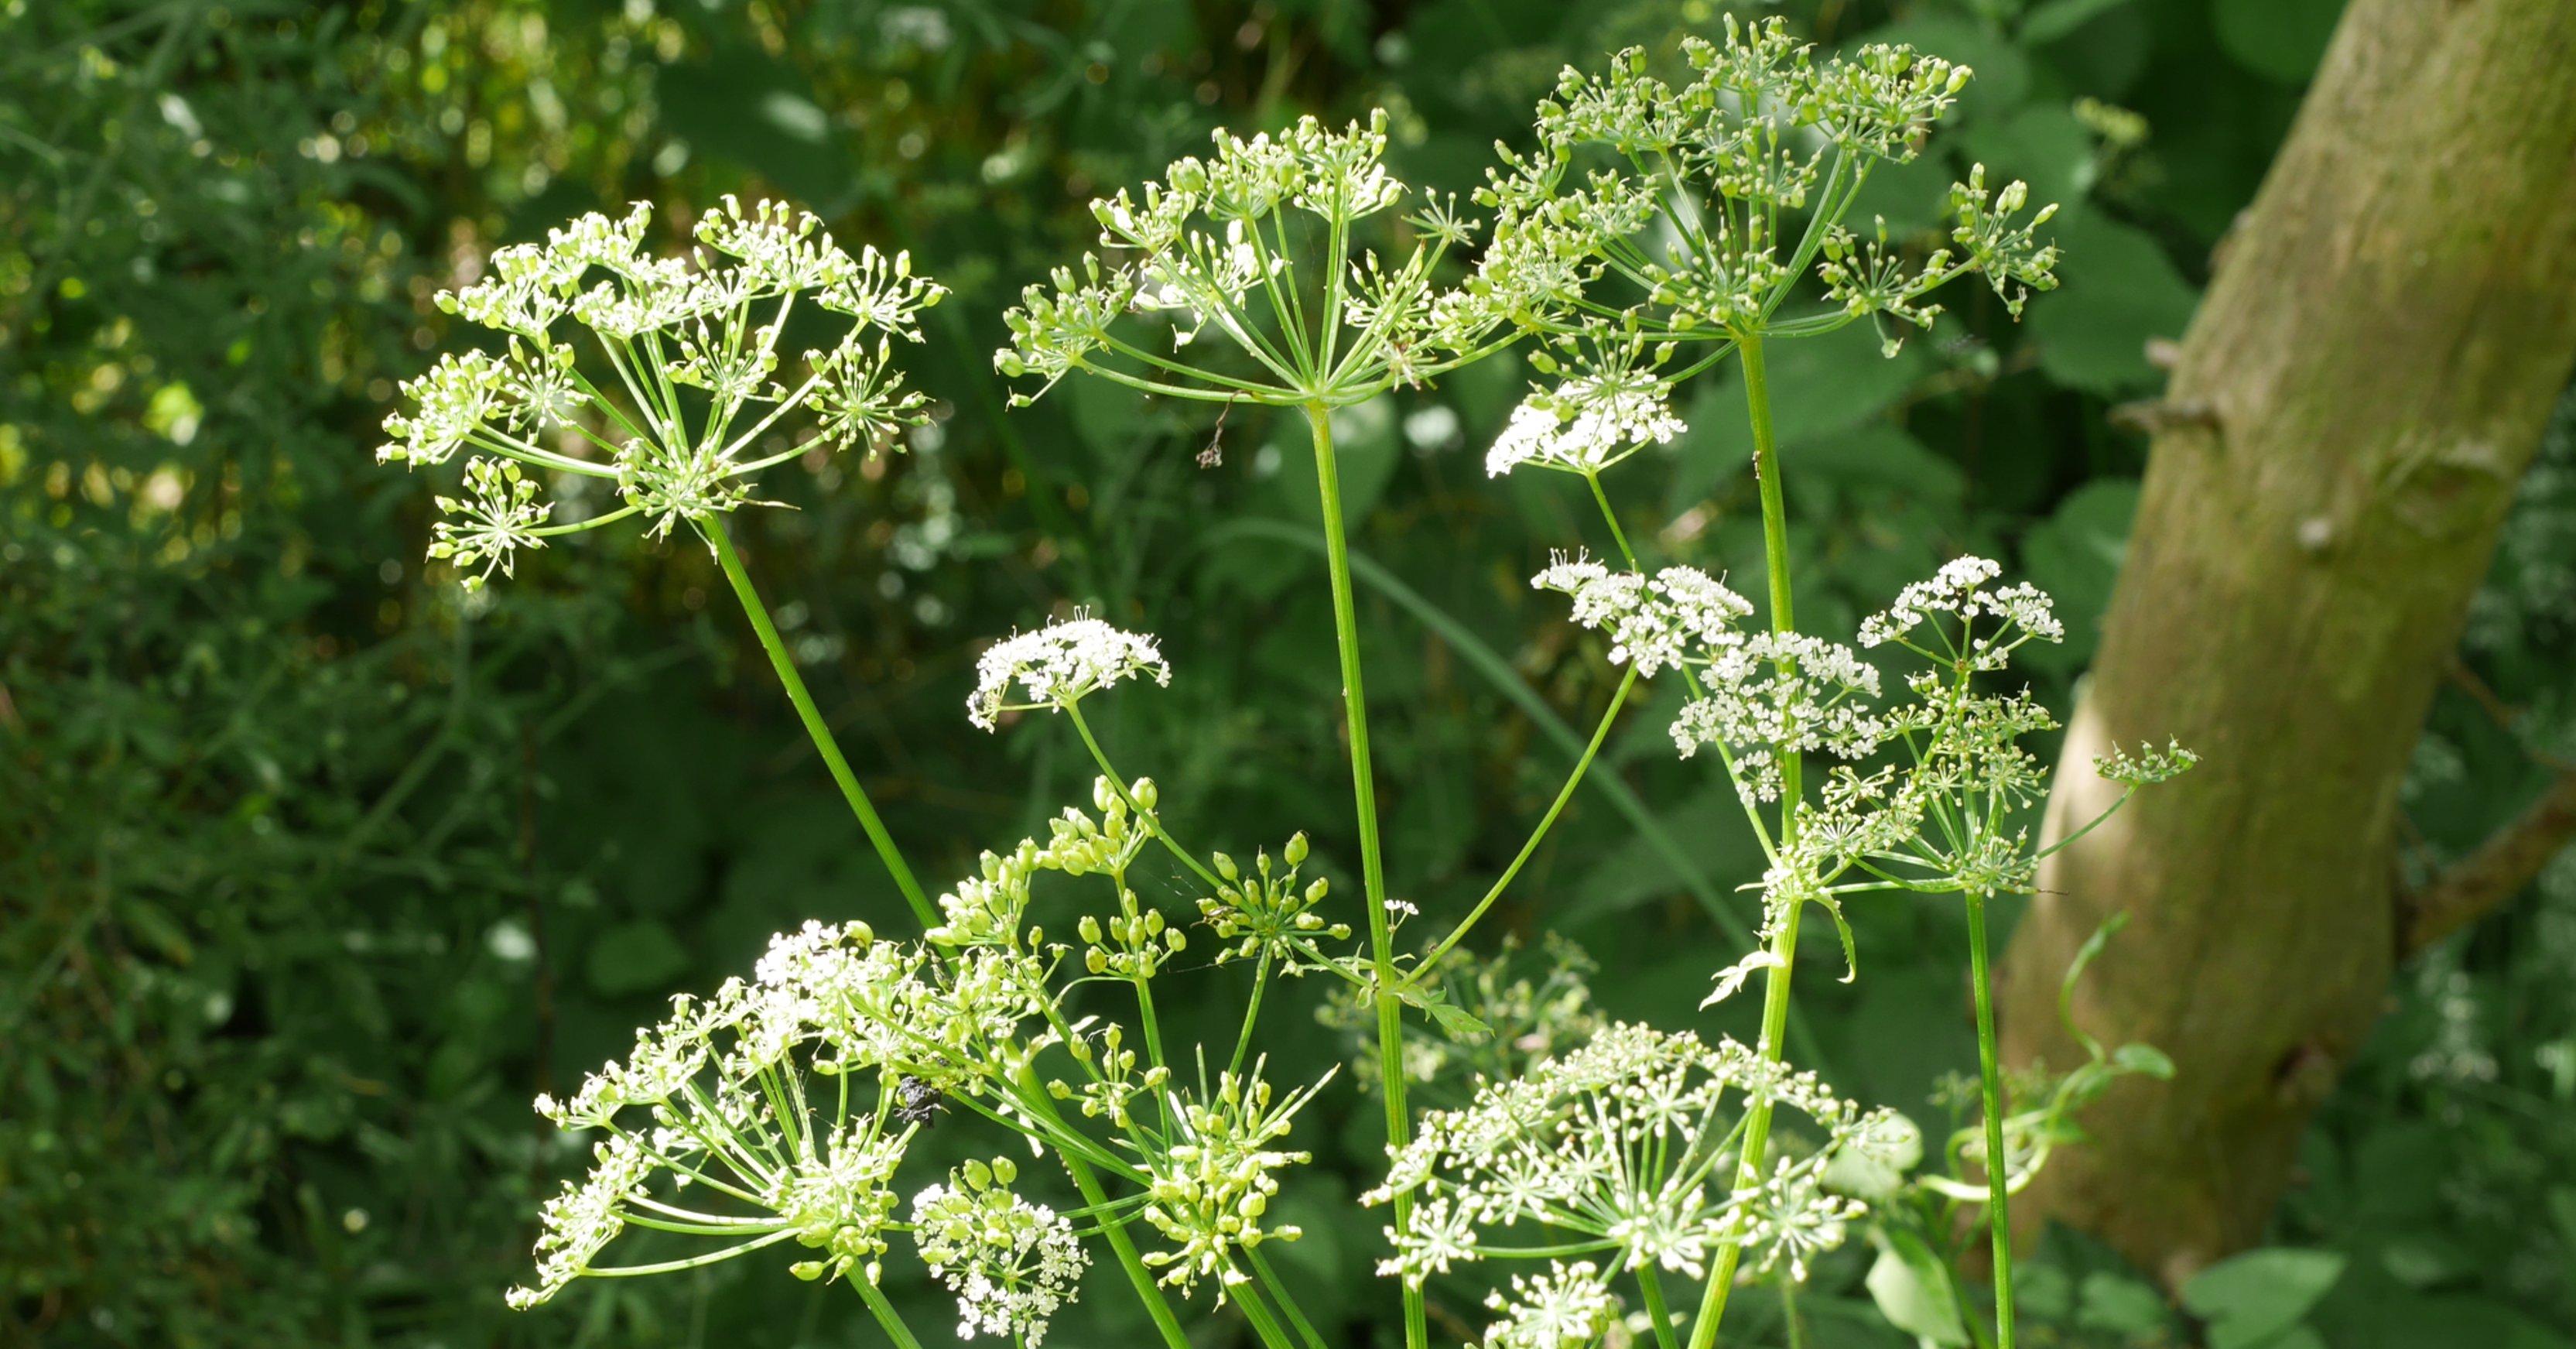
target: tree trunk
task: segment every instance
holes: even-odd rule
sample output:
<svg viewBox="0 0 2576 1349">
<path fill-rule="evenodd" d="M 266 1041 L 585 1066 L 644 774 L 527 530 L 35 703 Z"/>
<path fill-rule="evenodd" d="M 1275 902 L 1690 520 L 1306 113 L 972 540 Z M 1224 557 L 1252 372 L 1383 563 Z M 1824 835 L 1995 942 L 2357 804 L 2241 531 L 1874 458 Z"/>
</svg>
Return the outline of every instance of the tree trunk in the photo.
<svg viewBox="0 0 2576 1349">
<path fill-rule="evenodd" d="M 2116 910 L 2135 918 L 2078 990 L 2075 1017 L 2101 1039 L 2150 1041 L 2179 1063 L 2172 1083 L 2128 1080 L 2083 1120 L 2099 1142 L 2059 1153 L 2015 1218 L 2055 1218 L 2096 1233 L 2169 1282 L 2262 1237 L 2310 1114 L 2383 1007 L 2395 950 L 2392 835 L 2400 779 L 2514 490 L 2576 357 L 2576 5 L 2564 0 L 2353 0 L 2282 153 L 2230 241 L 2181 349 L 2098 659 L 2071 726 L 2046 829 L 2056 837 L 2112 800 L 2089 761 L 2114 744 L 2177 738 L 2204 758 L 2189 777 L 2145 792 L 2112 822 L 2051 860 L 2007 954 L 2004 1029 L 2010 1061 L 2080 1059 L 2056 1021 L 2056 986 L 2080 942 Z"/>
</svg>

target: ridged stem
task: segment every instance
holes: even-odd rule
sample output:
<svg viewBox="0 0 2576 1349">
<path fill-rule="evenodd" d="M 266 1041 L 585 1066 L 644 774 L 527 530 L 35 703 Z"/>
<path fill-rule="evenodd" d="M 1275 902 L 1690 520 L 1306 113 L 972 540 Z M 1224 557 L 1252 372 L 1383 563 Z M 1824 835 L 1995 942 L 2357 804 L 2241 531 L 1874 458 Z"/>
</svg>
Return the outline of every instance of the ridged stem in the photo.
<svg viewBox="0 0 2576 1349">
<path fill-rule="evenodd" d="M 1380 1074 L 1389 1147 L 1400 1150 L 1409 1140 L 1409 1116 L 1405 1101 L 1403 1035 L 1378 826 L 1352 576 L 1329 412 L 1320 402 L 1304 407 L 1312 432 L 1350 749 L 1374 978 L 1380 1061 L 1389 1068 Z M 1421 1289 L 1406 1285 L 1403 1297 L 1407 1349 L 1428 1349 L 1427 1309 Z M 1398 1193 L 1393 1202 L 1395 1227 L 1404 1229 L 1411 1206 L 1410 1194 Z"/>
<path fill-rule="evenodd" d="M 1742 338 L 1738 349 L 1745 379 L 1747 408 L 1753 434 L 1761 506 L 1772 631 L 1779 634 L 1795 630 L 1781 473 L 1772 422 L 1763 346 L 1759 334 Z M 1782 920 L 1769 948 L 1775 962 L 1765 970 L 1765 996 L 1758 1053 L 1767 1064 L 1781 1061 L 1801 910 L 1793 903 Z M 1741 1242 L 1731 1240 L 1720 1246 L 1689 1341 L 1689 1349 L 1712 1349 L 1741 1258 Z M 1748 1105 L 1743 1148 L 1734 1183 L 1738 1191 L 1761 1183 L 1773 1108 L 1767 1097 Z M 1797 754 L 1780 755 L 1781 787 L 1779 849 L 1785 856 L 1795 844 L 1801 798 L 1801 760 Z"/>
</svg>

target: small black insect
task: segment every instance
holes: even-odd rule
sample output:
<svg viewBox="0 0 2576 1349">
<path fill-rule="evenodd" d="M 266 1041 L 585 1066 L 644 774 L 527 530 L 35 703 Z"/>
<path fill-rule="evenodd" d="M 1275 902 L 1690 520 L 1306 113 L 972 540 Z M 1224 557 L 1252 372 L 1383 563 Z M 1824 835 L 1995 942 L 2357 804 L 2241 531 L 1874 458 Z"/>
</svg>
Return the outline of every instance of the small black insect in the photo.
<svg viewBox="0 0 2576 1349">
<path fill-rule="evenodd" d="M 897 1121 L 919 1125 L 926 1129 L 934 1125 L 937 1116 L 945 1111 L 944 1097 L 933 1085 L 918 1077 L 907 1074 L 899 1079 L 896 1089 L 897 1104 L 891 1114 Z"/>
</svg>

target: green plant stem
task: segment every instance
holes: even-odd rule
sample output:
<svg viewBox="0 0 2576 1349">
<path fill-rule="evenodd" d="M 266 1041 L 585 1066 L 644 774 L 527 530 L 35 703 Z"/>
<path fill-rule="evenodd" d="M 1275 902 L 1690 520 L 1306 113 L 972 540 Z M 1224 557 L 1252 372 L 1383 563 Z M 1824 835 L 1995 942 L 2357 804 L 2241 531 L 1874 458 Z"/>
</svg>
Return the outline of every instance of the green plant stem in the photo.
<svg viewBox="0 0 2576 1349">
<path fill-rule="evenodd" d="M 880 1326 L 898 1349 L 921 1349 L 920 1343 L 879 1288 L 869 1281 L 862 1269 L 857 1277 L 847 1280 L 857 1289 Z"/>
<path fill-rule="evenodd" d="M 1221 889 L 1224 883 L 1190 852 L 1173 839 L 1161 823 L 1158 811 L 1148 809 L 1135 799 L 1128 783 L 1113 766 L 1080 711 L 1079 700 L 1064 703 L 1063 708 L 1114 793 L 1124 802 L 1150 835 L 1211 888 Z"/>
<path fill-rule="evenodd" d="M 1533 854 L 1583 780 L 1639 676 L 1637 667 L 1632 661 L 1595 732 L 1560 791 L 1520 851 L 1471 912 L 1406 976 L 1407 985 L 1421 981 L 1468 932 L 1504 891 Z"/>
<path fill-rule="evenodd" d="M 1088 1207 L 1100 1215 L 1100 1227 L 1168 1349 L 1193 1349 L 1161 1287 L 1146 1268 L 1126 1230 L 1126 1219 L 1115 1216 L 1103 1186 L 1086 1161 L 1061 1147 L 1057 1151 Z M 1032 1071 L 1022 1067 L 1024 1093 L 1033 1107 L 1062 1129 L 1061 1116 Z"/>
<path fill-rule="evenodd" d="M 1242 1251 L 1263 1285 L 1277 1300 L 1308 1349 L 1327 1349 L 1323 1340 L 1271 1269 L 1257 1246 L 1246 1246 Z"/>
<path fill-rule="evenodd" d="M 1257 1335 L 1269 1349 L 1296 1349 L 1265 1303 L 1255 1283 L 1247 1282 L 1230 1289 L 1230 1295 L 1243 1312 Z"/>
<path fill-rule="evenodd" d="M 882 861 L 925 928 L 939 925 L 939 918 L 839 748 L 746 571 L 721 519 L 707 523 L 702 530 L 713 546 L 722 567 L 808 733 Z"/>
<path fill-rule="evenodd" d="M 1675 1349 L 1672 1319 L 1660 1283 L 1659 1275 L 1652 1262 L 1639 1267 L 1636 1273 L 1645 1309 L 1651 1321 L 1657 1344 L 1663 1349 Z"/>
<path fill-rule="evenodd" d="M 1622 556 L 1630 570 L 1638 570 L 1638 560 L 1620 524 L 1602 486 L 1598 472 L 1587 470 L 1583 475 Z"/>
<path fill-rule="evenodd" d="M 2008 1207 L 2009 1172 L 2003 1133 L 2003 1109 L 1985 917 L 1985 894 L 1973 891 L 1966 895 L 1982 1087 L 1989 1206 L 1988 1219 L 1992 1243 L 1997 1349 L 2013 1349 L 2012 1241 Z"/>
<path fill-rule="evenodd" d="M 1769 401 L 1762 339 L 1758 334 L 1742 337 L 1738 350 L 1742 362 L 1763 517 L 1765 557 L 1773 632 L 1792 632 L 1794 623 L 1781 475 Z M 1765 995 L 1758 1053 L 1767 1064 L 1781 1061 L 1802 907 L 1793 903 L 1782 920 L 1769 948 L 1778 961 L 1765 971 Z M 1693 1325 L 1688 1349 L 1709 1349 L 1714 1344 L 1741 1257 L 1741 1242 L 1729 1240 L 1718 1251 L 1700 1310 Z M 1773 1104 L 1764 1098 L 1749 1103 L 1742 1153 L 1733 1187 L 1739 1190 L 1761 1183 Z M 1797 754 L 1782 754 L 1779 849 L 1785 856 L 1795 845 L 1801 796 L 1801 760 Z"/>
<path fill-rule="evenodd" d="M 1380 1061 L 1397 1069 L 1381 1075 L 1389 1147 L 1400 1150 L 1409 1140 L 1409 1115 L 1405 1101 L 1403 1034 L 1380 845 L 1350 560 L 1328 408 L 1318 401 L 1304 407 L 1312 432 L 1352 764 L 1368 926 L 1374 970 Z M 1407 1285 L 1402 1296 L 1408 1349 L 1426 1349 L 1428 1341 L 1426 1304 L 1421 1289 Z M 1401 1230 L 1409 1219 L 1410 1195 L 1399 1193 L 1394 1200 L 1394 1223 Z"/>
<path fill-rule="evenodd" d="M 1273 952 L 1265 945 L 1258 956 L 1255 982 L 1245 1010 L 1237 1042 L 1227 1071 L 1240 1074 L 1264 994 Z"/>
</svg>

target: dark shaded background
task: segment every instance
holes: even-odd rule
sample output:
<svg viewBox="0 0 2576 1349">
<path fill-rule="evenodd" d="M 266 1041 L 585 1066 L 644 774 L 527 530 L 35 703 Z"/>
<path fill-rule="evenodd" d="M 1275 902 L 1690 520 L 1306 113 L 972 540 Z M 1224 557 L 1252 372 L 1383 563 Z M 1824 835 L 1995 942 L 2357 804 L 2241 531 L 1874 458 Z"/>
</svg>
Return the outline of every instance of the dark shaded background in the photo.
<svg viewBox="0 0 2576 1349">
<path fill-rule="evenodd" d="M 653 199 L 674 237 L 720 191 L 787 195 L 954 286 L 906 367 L 940 404 L 903 456 L 812 463 L 763 484 L 800 509 L 744 519 L 750 563 L 871 790 L 934 885 L 1088 794 L 1090 768 L 1059 726 L 966 727 L 973 644 L 1079 602 L 1163 636 L 1174 685 L 1101 703 L 1103 736 L 1194 836 L 1243 852 L 1303 827 L 1328 873 L 1351 854 L 1320 559 L 1238 523 L 1311 518 L 1299 429 L 1245 408 L 1224 421 L 1080 380 L 1007 417 L 986 360 L 1017 287 L 1092 243 L 1085 201 L 1203 146 L 1206 130 L 1390 109 L 1397 170 L 1416 184 L 1468 188 L 1565 63 L 1715 25 L 1721 6 L 1686 3 L 751 3 L 165 4 L 0 2 L 0 1230 L 0 1343 L 59 1345 L 872 1344 L 854 1299 L 756 1257 L 682 1277 L 585 1285 L 538 1314 L 505 1313 L 541 1194 L 582 1159 L 525 1108 L 615 1052 L 673 989 L 706 990 L 804 917 L 905 920 L 701 549 L 586 535 L 470 601 L 422 557 L 430 489 L 371 461 L 394 383 L 469 336 L 426 302 L 470 260 L 582 211 Z M 2235 212 L 2250 198 L 2340 6 L 2333 0 L 1801 0 L 1784 11 L 1821 41 L 1907 40 L 1978 69 L 1954 129 L 1860 208 L 1919 231 L 1971 159 L 2060 202 L 2065 284 L 2016 327 L 1980 295 L 1891 362 L 1861 333 L 1776 353 L 1805 614 L 1832 632 L 1955 552 L 1995 554 L 2058 595 L 2073 635 L 2034 663 L 2044 701 L 2065 708 L 2120 556 L 2145 445 L 2118 410 L 2159 387 L 2150 342 L 2179 335 Z M 2335 1248 L 2407 1308 L 2315 1316 L 2337 1347 L 2436 1343 L 2422 1327 L 2506 1327 L 2460 1343 L 2549 1344 L 2576 1316 L 2576 869 L 2561 861 L 2532 898 L 2428 955 L 2317 1129 L 2277 1241 Z M 1590 509 L 1557 482 L 1485 479 L 1480 454 L 1525 385 L 1514 357 L 1349 413 L 1344 480 L 1368 515 L 1354 542 L 1476 646 L 1442 637 L 1384 590 L 1363 592 L 1395 887 L 1435 917 L 1482 892 L 1570 757 L 1501 676 L 1583 726 L 1611 688 L 1604 652 L 1524 583 Z M 1588 790 L 1537 860 L 1506 925 L 1564 929 L 1600 959 L 1606 1008 L 1679 1025 L 1736 947 L 1711 917 L 1757 869 L 1719 781 L 1670 755 L 1661 707 L 1633 716 L 1605 753 L 1688 854 L 1681 867 Z M 2464 848 L 2518 806 L 2533 752 L 2575 753 L 2576 437 L 2563 415 L 2528 484 L 2407 788 L 2416 872 Z M 1958 932 L 1946 907 L 1860 909 L 1861 980 L 1801 988 L 1836 1083 L 1939 1125 L 1943 1075 L 1974 1065 Z M 1687 389 L 1695 432 L 1615 480 L 1634 534 L 1667 559 L 1756 574 L 1760 542 L 1735 388 Z M 1322 1321 L 1376 1306 L 1378 1290 L 1348 1285 L 1381 1220 L 1347 1202 L 1375 1164 L 1372 1109 L 1342 1092 L 1311 1127 L 1318 1162 L 1284 1201 L 1311 1235 L 1280 1257 Z M 2089 1243 L 2055 1233 L 2027 1282 L 2033 1344 L 2182 1345 L 2195 1328 Z M 1901 1344 L 1871 1320 L 1855 1251 L 1820 1271 L 1807 1344 Z M 1054 1342 L 1124 1344 L 1124 1302 L 1104 1286 Z M 1322 1033 L 1281 1049 L 1285 1074 L 1316 1073 L 1345 1046 Z"/>
</svg>

